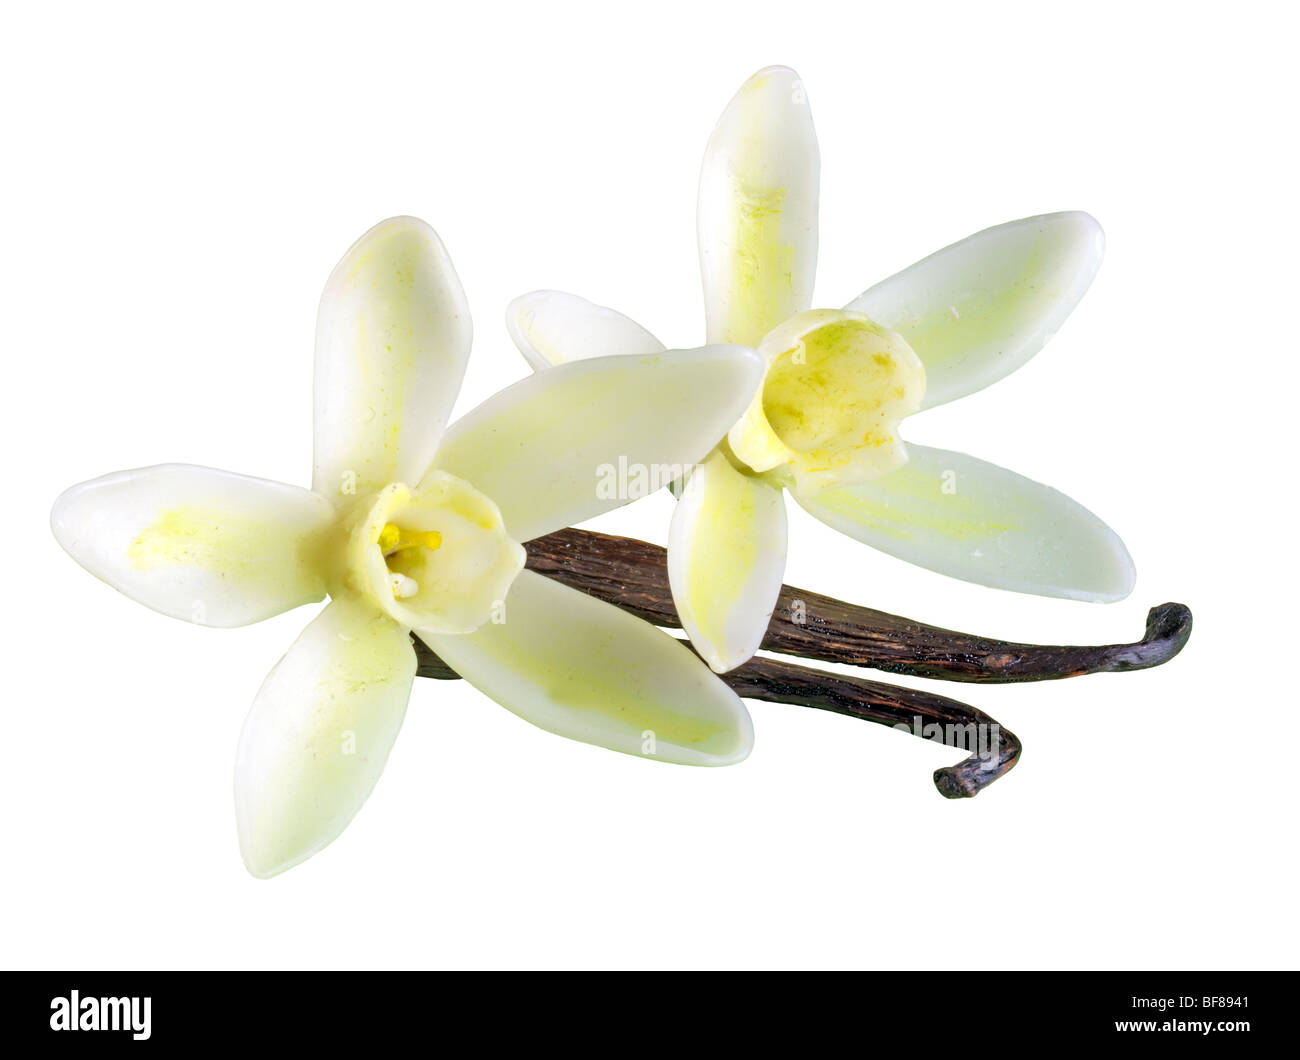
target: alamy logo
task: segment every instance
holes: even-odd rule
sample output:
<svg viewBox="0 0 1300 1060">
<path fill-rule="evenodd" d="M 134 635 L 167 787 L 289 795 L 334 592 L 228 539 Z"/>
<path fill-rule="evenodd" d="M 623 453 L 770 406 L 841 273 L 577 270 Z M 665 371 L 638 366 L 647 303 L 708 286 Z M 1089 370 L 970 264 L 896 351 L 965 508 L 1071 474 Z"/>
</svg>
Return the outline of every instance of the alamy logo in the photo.
<svg viewBox="0 0 1300 1060">
<path fill-rule="evenodd" d="M 57 997 L 51 1000 L 50 1028 L 56 1031 L 72 1030 L 93 1031 L 130 1031 L 134 1040 L 146 1040 L 150 1038 L 151 998 L 93 997 L 81 998 L 78 991 L 73 990 L 69 997 Z"/>
<path fill-rule="evenodd" d="M 636 500 L 650 495 L 689 475 L 693 468 L 691 464 L 645 464 L 628 461 L 626 455 L 619 455 L 617 463 L 603 463 L 596 468 L 596 498 L 603 500 Z"/>
</svg>

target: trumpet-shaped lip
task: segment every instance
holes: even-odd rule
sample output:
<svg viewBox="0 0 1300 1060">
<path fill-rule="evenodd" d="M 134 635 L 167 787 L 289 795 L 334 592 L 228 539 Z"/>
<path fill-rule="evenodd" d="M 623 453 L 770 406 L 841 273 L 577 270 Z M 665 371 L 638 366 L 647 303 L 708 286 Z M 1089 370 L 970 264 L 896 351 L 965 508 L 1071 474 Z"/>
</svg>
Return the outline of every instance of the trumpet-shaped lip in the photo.
<svg viewBox="0 0 1300 1060">
<path fill-rule="evenodd" d="M 444 633 L 469 633 L 490 619 L 526 560 L 523 547 L 508 535 L 497 504 L 468 483 L 444 471 L 433 470 L 414 488 L 394 482 L 372 497 L 352 531 L 348 548 L 347 575 L 354 586 L 385 614 L 407 628 Z"/>
<path fill-rule="evenodd" d="M 925 370 L 918 356 L 898 333 L 878 326 L 863 314 L 840 310 L 809 310 L 791 318 L 768 334 L 758 348 L 767 371 L 746 412 L 727 435 L 732 452 L 753 471 L 799 486 L 806 492 L 873 479 L 902 465 L 907 453 L 896 431 L 901 420 L 921 407 L 925 386 Z"/>
</svg>

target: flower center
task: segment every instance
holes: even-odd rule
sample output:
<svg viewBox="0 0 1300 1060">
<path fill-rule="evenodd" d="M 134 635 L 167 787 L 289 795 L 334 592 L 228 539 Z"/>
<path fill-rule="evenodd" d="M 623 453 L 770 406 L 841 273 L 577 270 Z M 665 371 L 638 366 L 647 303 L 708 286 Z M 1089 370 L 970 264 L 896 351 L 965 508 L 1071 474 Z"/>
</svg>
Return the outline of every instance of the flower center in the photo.
<svg viewBox="0 0 1300 1060">
<path fill-rule="evenodd" d="M 412 548 L 425 548 L 432 551 L 441 547 L 442 535 L 437 530 L 423 531 L 406 530 L 393 523 L 387 523 L 379 534 L 378 544 L 384 556 L 389 573 L 394 599 L 406 599 L 415 595 L 419 588 L 418 582 L 401 570 L 399 553 Z M 394 562 L 396 556 L 399 562 Z"/>
<path fill-rule="evenodd" d="M 347 581 L 391 617 L 407 627 L 447 633 L 465 633 L 477 628 L 490 618 L 524 562 L 524 549 L 507 535 L 497 505 L 466 482 L 444 472 L 432 471 L 414 489 L 399 483 L 390 484 L 369 500 L 349 534 Z"/>
<path fill-rule="evenodd" d="M 756 473 L 769 473 L 810 495 L 830 486 L 866 481 L 898 468 L 906 459 L 906 451 L 896 432 L 899 421 L 919 408 L 925 385 L 924 367 L 899 334 L 880 327 L 861 314 L 831 310 L 814 310 L 796 315 L 767 335 L 758 349 L 769 364 L 764 382 L 745 415 L 727 436 L 734 454 Z"/>
</svg>

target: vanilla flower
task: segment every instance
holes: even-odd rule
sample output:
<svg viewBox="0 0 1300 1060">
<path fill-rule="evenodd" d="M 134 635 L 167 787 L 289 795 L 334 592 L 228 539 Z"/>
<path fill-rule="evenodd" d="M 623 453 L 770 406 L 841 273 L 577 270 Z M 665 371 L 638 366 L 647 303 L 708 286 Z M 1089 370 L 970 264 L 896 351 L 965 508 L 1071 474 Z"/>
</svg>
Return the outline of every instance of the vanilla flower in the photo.
<svg viewBox="0 0 1300 1060">
<path fill-rule="evenodd" d="M 523 542 L 626 503 L 624 498 L 597 495 L 597 466 L 621 458 L 647 464 L 688 464 L 702 457 L 743 410 L 762 372 L 753 350 L 730 345 L 591 360 L 519 382 L 445 428 L 466 367 L 472 328 L 463 290 L 439 237 L 419 220 L 398 217 L 374 227 L 349 250 L 328 280 L 318 315 L 315 370 L 314 467 L 312 490 L 201 467 L 171 464 L 111 474 L 70 488 L 54 504 L 51 527 L 62 546 L 88 570 L 125 594 L 167 615 L 221 628 L 248 624 L 329 595 L 331 600 L 273 669 L 255 699 L 240 738 L 236 767 L 237 824 L 242 855 L 253 875 L 272 876 L 313 855 L 339 835 L 376 785 L 404 717 L 416 667 L 412 631 L 471 683 L 523 719 L 570 738 L 677 763 L 719 765 L 744 759 L 752 743 L 751 723 L 740 699 L 672 636 L 605 603 L 525 570 Z"/>
<path fill-rule="evenodd" d="M 1099 518 L 1059 492 L 971 456 L 903 442 L 898 427 L 905 417 L 982 389 L 1021 366 L 1050 339 L 1086 291 L 1103 257 L 1103 234 L 1094 219 L 1079 211 L 1031 217 L 982 231 L 873 286 L 842 309 L 810 309 L 817 250 L 819 152 L 804 88 L 792 70 L 776 67 L 760 71 L 741 88 L 723 114 L 708 143 L 699 188 L 698 229 L 708 340 L 756 347 L 767 368 L 745 411 L 690 479 L 671 521 L 668 566 L 675 603 L 693 643 L 714 669 L 723 673 L 748 659 L 759 647 L 782 583 L 787 544 L 783 489 L 812 515 L 853 538 L 928 569 L 988 586 L 1082 600 L 1117 600 L 1131 592 L 1135 572 L 1123 543 Z M 664 349 L 653 335 L 621 314 L 560 291 L 535 291 L 512 302 L 506 320 L 517 346 L 536 369 L 617 351 L 642 356 Z"/>
</svg>

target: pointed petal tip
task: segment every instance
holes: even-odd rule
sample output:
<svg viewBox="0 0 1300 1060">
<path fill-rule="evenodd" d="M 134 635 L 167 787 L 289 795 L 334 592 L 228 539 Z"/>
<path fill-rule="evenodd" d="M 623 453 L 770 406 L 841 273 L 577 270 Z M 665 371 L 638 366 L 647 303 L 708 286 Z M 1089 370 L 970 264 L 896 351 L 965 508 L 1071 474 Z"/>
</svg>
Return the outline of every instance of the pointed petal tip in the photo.
<svg viewBox="0 0 1300 1060">
<path fill-rule="evenodd" d="M 253 834 L 253 815 L 252 792 L 240 785 L 237 772 L 235 788 L 235 807 L 236 827 L 240 857 L 247 873 L 256 880 L 268 880 L 284 873 L 309 859 L 329 844 L 325 843 L 294 851 L 272 850 L 266 836 L 255 838 Z"/>
<path fill-rule="evenodd" d="M 792 83 L 802 81 L 796 70 L 785 64 L 771 64 L 756 71 L 745 81 L 744 86 L 749 87 L 778 78 Z"/>
<path fill-rule="evenodd" d="M 739 667 L 753 657 L 753 652 L 742 649 L 724 652 L 712 645 L 696 646 L 701 648 L 701 655 L 715 674 L 725 674 Z"/>
<path fill-rule="evenodd" d="M 504 312 L 504 321 L 509 330 L 515 330 L 520 313 L 556 292 L 547 289 L 536 289 L 524 293 L 510 300 L 507 305 Z"/>
<path fill-rule="evenodd" d="M 285 873 L 320 853 L 328 843 L 295 853 L 280 852 L 279 856 L 274 856 L 271 851 L 257 849 L 249 832 L 243 808 L 237 800 L 236 808 L 237 826 L 241 861 L 250 876 L 258 880 L 269 880 Z"/>
<path fill-rule="evenodd" d="M 1048 580 L 1038 584 L 991 584 L 991 587 L 1028 595 L 1092 604 L 1109 604 L 1123 601 L 1131 595 L 1136 585 L 1136 566 L 1124 542 L 1112 528 L 1085 509 L 1081 509 L 1080 526 L 1091 524 L 1091 532 L 1075 543 L 1075 550 L 1083 560 L 1073 579 L 1059 582 Z M 969 581 L 960 574 L 951 575 Z"/>
<path fill-rule="evenodd" d="M 723 675 L 741 666 L 751 658 L 757 649 L 748 652 L 745 647 L 738 648 L 734 646 L 728 647 L 711 642 L 698 628 L 688 629 L 691 648 L 708 666 L 715 674 Z M 689 623 L 693 628 L 696 623 Z"/>
<path fill-rule="evenodd" d="M 1104 230 L 1097 218 L 1085 211 L 1075 210 L 1047 216 L 1058 219 L 1074 228 L 1079 245 L 1088 249 L 1091 256 L 1099 263 L 1104 254 L 1106 239 Z"/>
<path fill-rule="evenodd" d="M 694 751 L 691 758 L 661 758 L 654 759 L 672 765 L 683 765 L 706 768 L 716 768 L 736 765 L 748 759 L 753 751 L 755 734 L 751 715 L 743 700 L 737 695 L 734 700 L 734 742 L 730 748 L 707 752 Z M 721 674 L 727 671 L 714 671 Z"/>
<path fill-rule="evenodd" d="M 358 254 L 380 240 L 406 234 L 416 235 L 431 245 L 436 254 L 446 257 L 446 248 L 438 234 L 429 223 L 413 215 L 396 215 L 384 219 L 374 224 L 355 239 L 338 261 L 331 273 L 331 282 L 346 269 L 356 266 L 355 258 Z M 322 296 L 322 302 L 331 294 L 333 284 L 328 282 Z"/>
<path fill-rule="evenodd" d="M 49 524 L 52 536 L 67 555 L 80 566 L 96 576 L 100 576 L 93 565 L 86 535 L 89 529 L 88 520 L 81 513 L 80 501 L 88 489 L 99 483 L 101 479 L 92 479 L 71 486 L 64 490 L 55 498 L 49 513 Z"/>
<path fill-rule="evenodd" d="M 1041 596 L 1087 603 L 1104 604 L 1116 603 L 1127 599 L 1135 589 L 1137 573 L 1134 560 L 1120 536 L 1107 524 L 1085 509 L 1080 509 L 1085 519 L 1091 521 L 1092 533 L 1079 541 L 1076 548 L 1088 558 L 1085 568 L 1074 580 L 1057 585 L 1047 584 L 1035 587 L 1006 586 L 1012 591 Z"/>
<path fill-rule="evenodd" d="M 336 264 L 320 298 L 322 305 L 337 294 L 338 279 L 359 265 L 361 254 L 384 240 L 407 235 L 419 238 L 426 244 L 426 252 L 435 260 L 452 269 L 449 253 L 438 233 L 429 223 L 414 215 L 396 215 L 380 221 L 369 228 L 352 243 Z M 462 301 L 464 300 L 463 291 L 459 291 Z"/>
<path fill-rule="evenodd" d="M 385 218 L 370 227 L 356 242 L 361 243 L 373 235 L 382 231 L 415 231 L 438 240 L 437 233 L 429 223 L 415 215 L 399 214 Z"/>
<path fill-rule="evenodd" d="M 1099 221 L 1089 212 L 1082 210 L 1059 211 L 1058 216 L 1069 219 L 1079 225 L 1081 229 L 1092 233 L 1098 237 L 1104 238 L 1104 231 Z"/>
<path fill-rule="evenodd" d="M 552 289 L 534 289 L 521 294 L 510 300 L 506 307 L 504 316 L 507 327 L 512 328 L 516 323 L 520 313 L 527 309 L 534 307 L 557 295 L 563 295 L 563 293 Z"/>
<path fill-rule="evenodd" d="M 160 464 L 142 468 L 112 472 L 73 484 L 59 493 L 52 503 L 49 516 L 50 529 L 57 542 L 77 562 L 85 565 L 79 554 L 77 534 L 80 529 L 88 529 L 86 516 L 93 513 L 80 511 L 80 504 L 88 494 L 149 473 L 165 473 L 177 470 L 207 470 L 180 464 Z"/>
<path fill-rule="evenodd" d="M 715 755 L 713 759 L 701 761 L 700 765 L 707 768 L 715 768 L 736 765 L 746 760 L 752 753 L 754 742 L 754 733 L 751 720 L 747 710 L 744 710 L 744 724 L 740 732 L 735 750 L 728 754 Z"/>
<path fill-rule="evenodd" d="M 251 877 L 258 880 L 268 880 L 277 876 L 300 862 L 298 861 L 279 864 L 266 864 L 260 863 L 246 851 L 241 849 L 241 857 L 246 870 Z"/>
<path fill-rule="evenodd" d="M 51 506 L 49 514 L 49 524 L 52 535 L 63 549 L 75 558 L 69 543 L 70 526 L 68 520 L 68 513 L 73 499 L 85 483 L 79 483 L 65 489 L 56 497 Z"/>
<path fill-rule="evenodd" d="M 1099 584 L 1092 592 L 1077 598 L 1091 602 L 1107 604 L 1119 602 L 1128 598 L 1135 588 L 1137 575 L 1136 566 L 1127 548 L 1120 537 L 1110 530 L 1112 552 L 1110 569 L 1099 580 Z"/>
<path fill-rule="evenodd" d="M 663 352 L 663 344 L 639 324 L 615 310 L 569 293 L 551 289 L 537 289 L 518 296 L 509 303 L 505 312 L 506 327 L 513 343 L 533 368 L 538 371 L 568 362 L 612 355 L 633 355 Z"/>
<path fill-rule="evenodd" d="M 1053 252 L 1059 258 L 1072 257 L 1077 263 L 1081 276 L 1087 276 L 1083 283 L 1083 291 L 1090 284 L 1100 266 L 1105 250 L 1105 233 L 1099 221 L 1090 213 L 1080 210 L 1066 210 L 1040 215 L 1000 225 L 986 231 L 995 231 L 1013 226 L 1037 223 L 1040 227 L 1055 229 L 1066 238 Z"/>
</svg>

